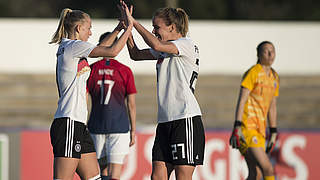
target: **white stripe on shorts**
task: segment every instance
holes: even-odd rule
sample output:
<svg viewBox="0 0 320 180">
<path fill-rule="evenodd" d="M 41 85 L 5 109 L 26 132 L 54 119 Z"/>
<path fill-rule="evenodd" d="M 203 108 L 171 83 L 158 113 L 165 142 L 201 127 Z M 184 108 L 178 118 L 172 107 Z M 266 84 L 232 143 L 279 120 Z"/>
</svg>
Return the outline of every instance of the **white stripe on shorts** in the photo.
<svg viewBox="0 0 320 180">
<path fill-rule="evenodd" d="M 187 161 L 189 164 L 193 164 L 194 163 L 193 156 L 193 128 L 192 117 L 190 118 L 186 118 L 186 136 L 187 152 Z"/>
<path fill-rule="evenodd" d="M 66 140 L 65 144 L 66 142 L 65 149 L 65 157 L 72 157 L 72 150 L 73 144 L 74 128 L 74 120 L 68 119 L 67 118 L 66 134 Z"/>
</svg>

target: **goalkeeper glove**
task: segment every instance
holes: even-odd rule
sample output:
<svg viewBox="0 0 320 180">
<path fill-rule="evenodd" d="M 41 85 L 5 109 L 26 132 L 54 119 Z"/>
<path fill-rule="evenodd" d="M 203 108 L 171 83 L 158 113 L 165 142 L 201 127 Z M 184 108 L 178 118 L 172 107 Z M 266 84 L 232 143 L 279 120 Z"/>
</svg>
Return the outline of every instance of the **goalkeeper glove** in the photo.
<svg viewBox="0 0 320 180">
<path fill-rule="evenodd" d="M 242 122 L 238 120 L 236 120 L 234 124 L 234 126 L 232 134 L 230 138 L 229 142 L 233 149 L 234 148 L 239 149 L 240 147 L 240 141 L 246 142 L 245 141 L 241 128 Z"/>
<path fill-rule="evenodd" d="M 276 143 L 277 133 L 277 128 L 273 128 L 271 127 L 269 128 L 270 134 L 268 140 L 267 148 L 266 149 L 266 153 L 271 153 Z"/>
</svg>

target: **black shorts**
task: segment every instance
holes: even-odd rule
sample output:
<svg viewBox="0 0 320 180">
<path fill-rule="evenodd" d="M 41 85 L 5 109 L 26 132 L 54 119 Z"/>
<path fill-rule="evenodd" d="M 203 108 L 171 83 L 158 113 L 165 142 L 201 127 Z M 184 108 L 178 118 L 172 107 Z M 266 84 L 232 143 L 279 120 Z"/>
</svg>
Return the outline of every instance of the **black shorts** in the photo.
<svg viewBox="0 0 320 180">
<path fill-rule="evenodd" d="M 95 152 L 95 149 L 93 141 L 87 129 L 87 126 L 83 123 L 72 120 L 69 118 L 58 118 L 53 120 L 50 130 L 50 134 L 51 142 L 53 149 L 54 157 L 64 157 L 77 158 L 81 158 L 81 154 Z"/>
<path fill-rule="evenodd" d="M 194 166 L 203 164 L 205 143 L 205 134 L 201 118 L 201 116 L 195 116 L 195 117 L 177 120 L 172 121 L 164 123 L 160 123 L 157 125 L 155 141 L 152 150 L 152 161 L 162 161 L 176 165 L 192 165 Z"/>
</svg>

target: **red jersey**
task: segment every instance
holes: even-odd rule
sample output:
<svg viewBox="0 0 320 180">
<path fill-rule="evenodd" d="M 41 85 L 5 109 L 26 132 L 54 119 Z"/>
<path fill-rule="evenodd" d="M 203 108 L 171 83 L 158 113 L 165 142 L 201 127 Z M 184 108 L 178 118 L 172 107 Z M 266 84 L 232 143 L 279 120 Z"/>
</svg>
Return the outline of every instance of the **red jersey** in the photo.
<svg viewBox="0 0 320 180">
<path fill-rule="evenodd" d="M 129 131 L 129 119 L 125 102 L 127 95 L 137 93 L 135 85 L 133 74 L 130 68 L 113 59 L 107 59 L 105 58 L 91 65 L 91 73 L 89 78 L 87 82 L 87 90 L 91 96 L 92 102 L 92 106 L 90 116 L 88 123 L 88 128 L 91 133 L 99 134 L 120 133 L 125 133 Z"/>
</svg>

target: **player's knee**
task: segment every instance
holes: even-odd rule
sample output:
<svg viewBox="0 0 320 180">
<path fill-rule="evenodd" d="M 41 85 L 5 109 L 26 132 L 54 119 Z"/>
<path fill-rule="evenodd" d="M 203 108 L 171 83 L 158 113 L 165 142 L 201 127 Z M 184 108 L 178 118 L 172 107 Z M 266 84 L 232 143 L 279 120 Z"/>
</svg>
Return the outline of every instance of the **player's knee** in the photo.
<svg viewBox="0 0 320 180">
<path fill-rule="evenodd" d="M 160 179 L 164 176 L 162 176 L 158 173 L 156 173 L 152 172 L 151 176 L 151 180 L 162 180 Z"/>
</svg>

